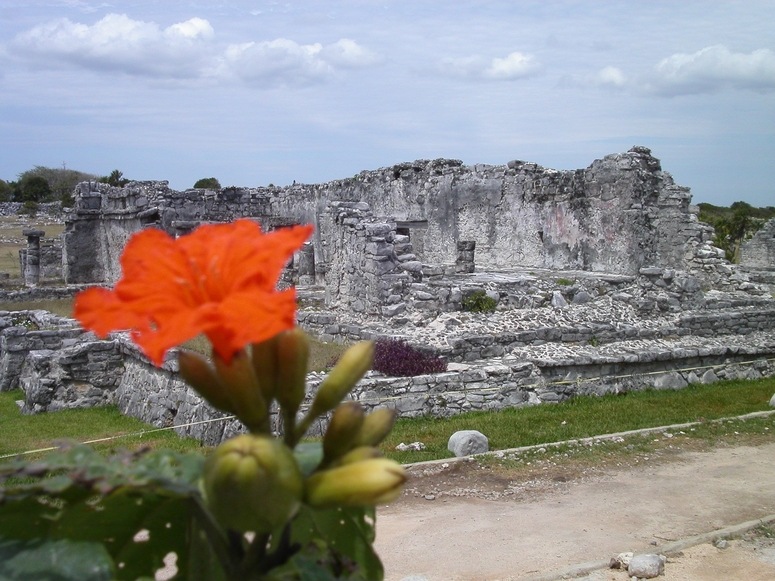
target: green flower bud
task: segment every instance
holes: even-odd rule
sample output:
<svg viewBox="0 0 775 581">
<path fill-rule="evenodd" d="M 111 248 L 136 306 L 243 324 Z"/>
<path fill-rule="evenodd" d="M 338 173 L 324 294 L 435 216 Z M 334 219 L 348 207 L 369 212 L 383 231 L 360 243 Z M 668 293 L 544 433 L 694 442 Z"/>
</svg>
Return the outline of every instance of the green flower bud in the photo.
<svg viewBox="0 0 775 581">
<path fill-rule="evenodd" d="M 231 439 L 217 447 L 206 460 L 203 475 L 203 488 L 207 503 L 216 519 L 223 527 L 241 532 L 253 531 L 258 534 L 269 533 L 281 527 L 295 515 L 299 507 L 303 493 L 303 480 L 292 452 L 278 440 L 270 436 L 244 434 Z"/>
<path fill-rule="evenodd" d="M 228 365 L 217 353 L 213 354 L 216 371 L 237 416 L 244 425 L 252 432 L 269 432 L 268 405 L 258 383 L 251 361 L 246 352 L 243 350 L 236 353 Z"/>
<path fill-rule="evenodd" d="M 349 464 L 366 460 L 382 457 L 382 452 L 377 448 L 373 446 L 358 446 L 337 459 L 334 464 L 337 466 L 345 464 Z"/>
<path fill-rule="evenodd" d="M 327 463 L 343 455 L 357 445 L 356 439 L 360 432 L 364 421 L 364 410 L 360 403 L 353 401 L 348 401 L 337 406 L 332 415 L 331 420 L 324 435 L 323 440 L 324 463 Z"/>
<path fill-rule="evenodd" d="M 372 365 L 374 353 L 374 341 L 362 341 L 352 346 L 342 355 L 337 363 L 321 384 L 312 404 L 312 408 L 318 416 L 334 409 L 358 382 Z"/>
<path fill-rule="evenodd" d="M 366 416 L 357 439 L 358 444 L 368 446 L 376 446 L 381 443 L 390 432 L 397 418 L 397 413 L 396 409 L 380 408 Z"/>
<path fill-rule="evenodd" d="M 217 409 L 231 414 L 235 413 L 232 403 L 213 368 L 205 358 L 191 351 L 179 350 L 178 355 L 179 371 L 184 380 L 192 387 L 209 403 Z"/>
<path fill-rule="evenodd" d="M 275 397 L 278 389 L 277 374 L 277 353 L 278 335 L 259 343 L 252 344 L 251 349 L 251 361 L 258 386 L 268 407 L 272 401 Z"/>
<path fill-rule="evenodd" d="M 278 366 L 277 373 L 278 388 L 276 397 L 283 411 L 283 415 L 294 419 L 306 392 L 306 380 L 309 352 L 309 339 L 302 329 L 296 327 L 279 335 L 277 347 L 277 358 Z M 287 426 L 288 430 L 294 426 Z"/>
<path fill-rule="evenodd" d="M 308 504 L 314 507 L 352 506 L 371 506 L 392 501 L 400 495 L 406 477 L 403 467 L 395 461 L 383 458 L 375 458 L 346 464 L 312 474 L 306 481 L 306 499 Z"/>
</svg>

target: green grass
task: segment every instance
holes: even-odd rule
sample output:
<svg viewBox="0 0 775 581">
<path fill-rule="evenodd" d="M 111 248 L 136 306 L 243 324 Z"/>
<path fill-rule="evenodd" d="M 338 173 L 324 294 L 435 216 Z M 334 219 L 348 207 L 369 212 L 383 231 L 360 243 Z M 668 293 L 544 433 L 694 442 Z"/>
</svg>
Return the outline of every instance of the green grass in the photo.
<svg viewBox="0 0 775 581">
<path fill-rule="evenodd" d="M 48 299 L 44 300 L 24 301 L 12 301 L 0 302 L 0 310 L 12 311 L 31 310 L 45 310 L 60 316 L 67 317 L 72 317 L 72 307 L 73 303 L 72 299 Z"/>
<path fill-rule="evenodd" d="M 18 390 L 0 393 L 0 456 L 55 446 L 57 440 L 72 440 L 80 442 L 102 438 L 136 433 L 155 428 L 137 419 L 122 415 L 115 406 L 85 409 L 67 410 L 31 415 L 22 415 L 15 401 L 23 398 L 23 393 Z M 115 449 L 136 449 L 143 446 L 162 447 L 180 451 L 203 450 L 201 444 L 195 440 L 178 436 L 172 429 L 143 435 L 133 435 L 106 442 L 92 444 L 96 450 L 107 451 Z M 26 456 L 32 458 L 41 454 Z"/>
<path fill-rule="evenodd" d="M 44 241 L 59 237 L 65 230 L 65 224 L 52 224 L 33 219 L 28 222 L 15 216 L 8 216 L 0 218 L 0 237 L 10 241 L 0 243 L 0 272 L 5 272 L 16 278 L 20 278 L 19 250 L 25 248 L 27 243 L 22 231 L 27 228 L 39 229 L 45 231 Z"/>
<path fill-rule="evenodd" d="M 383 445 L 386 455 L 402 462 L 413 462 L 453 457 L 447 449 L 448 438 L 458 430 L 477 430 L 488 437 L 491 451 L 567 440 L 638 429 L 728 417 L 770 409 L 768 403 L 775 389 L 775 377 L 761 380 L 721 382 L 708 385 L 695 385 L 676 391 L 662 391 L 652 390 L 600 397 L 588 396 L 573 398 L 564 403 L 510 409 L 494 412 L 472 412 L 442 419 L 414 418 L 400 419 Z M 394 447 L 401 442 L 408 443 L 418 441 L 426 445 L 426 449 L 418 452 L 397 452 Z"/>
</svg>

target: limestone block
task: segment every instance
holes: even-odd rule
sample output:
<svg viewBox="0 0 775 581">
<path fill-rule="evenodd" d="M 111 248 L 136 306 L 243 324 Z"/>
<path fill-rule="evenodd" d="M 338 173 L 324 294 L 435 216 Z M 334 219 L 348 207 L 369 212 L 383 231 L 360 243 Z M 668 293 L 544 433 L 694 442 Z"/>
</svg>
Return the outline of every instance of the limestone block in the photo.
<svg viewBox="0 0 775 581">
<path fill-rule="evenodd" d="M 563 296 L 560 291 L 555 290 L 552 294 L 551 305 L 552 307 L 559 308 L 566 307 L 568 304 Z"/>
<path fill-rule="evenodd" d="M 660 376 L 655 381 L 653 386 L 657 389 L 682 389 L 688 385 L 687 381 L 679 374 L 675 372 L 671 372 Z"/>
<path fill-rule="evenodd" d="M 581 290 L 574 294 L 572 301 L 573 304 L 585 304 L 591 301 L 592 299 L 591 295 L 587 291 Z"/>
<path fill-rule="evenodd" d="M 487 437 L 480 432 L 475 430 L 461 430 L 453 434 L 448 441 L 448 450 L 454 453 L 456 457 L 460 457 L 487 452 L 489 449 L 489 443 Z"/>
<path fill-rule="evenodd" d="M 666 559 L 664 556 L 655 554 L 640 554 L 632 556 L 627 571 L 630 576 L 649 579 L 664 574 L 664 570 Z"/>
<path fill-rule="evenodd" d="M 774 393 L 771 399 L 770 398 L 769 405 L 770 407 L 775 408 L 775 395 Z"/>
</svg>

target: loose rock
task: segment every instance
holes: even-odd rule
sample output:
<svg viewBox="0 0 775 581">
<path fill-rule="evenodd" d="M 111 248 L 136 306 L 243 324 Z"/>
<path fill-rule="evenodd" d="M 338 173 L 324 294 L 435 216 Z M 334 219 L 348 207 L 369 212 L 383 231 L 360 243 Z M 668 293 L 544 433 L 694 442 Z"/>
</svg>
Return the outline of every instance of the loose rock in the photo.
<svg viewBox="0 0 775 581">
<path fill-rule="evenodd" d="M 665 556 L 654 554 L 641 554 L 634 555 L 630 561 L 628 568 L 628 574 L 635 577 L 648 579 L 657 577 L 664 574 L 664 567 L 666 560 Z"/>
<path fill-rule="evenodd" d="M 448 450 L 454 453 L 456 457 L 460 457 L 487 452 L 489 448 L 488 438 L 481 433 L 475 430 L 464 430 L 453 433 L 448 442 Z"/>
</svg>

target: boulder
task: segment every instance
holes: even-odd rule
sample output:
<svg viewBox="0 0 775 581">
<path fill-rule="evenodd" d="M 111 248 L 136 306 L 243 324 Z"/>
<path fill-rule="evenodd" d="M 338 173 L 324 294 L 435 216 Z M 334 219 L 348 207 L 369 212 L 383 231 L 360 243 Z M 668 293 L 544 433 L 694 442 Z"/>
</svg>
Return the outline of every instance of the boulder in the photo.
<svg viewBox="0 0 775 581">
<path fill-rule="evenodd" d="M 633 556 L 630 560 L 627 571 L 629 575 L 633 577 L 650 579 L 658 576 L 664 574 L 664 567 L 666 559 L 664 556 L 655 554 L 639 554 Z"/>
<path fill-rule="evenodd" d="M 475 430 L 464 430 L 453 433 L 448 442 L 448 450 L 454 453 L 456 457 L 460 457 L 487 452 L 489 448 L 488 438 L 481 433 Z"/>
</svg>

